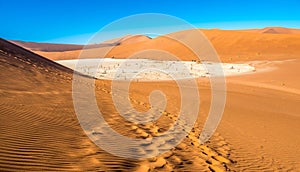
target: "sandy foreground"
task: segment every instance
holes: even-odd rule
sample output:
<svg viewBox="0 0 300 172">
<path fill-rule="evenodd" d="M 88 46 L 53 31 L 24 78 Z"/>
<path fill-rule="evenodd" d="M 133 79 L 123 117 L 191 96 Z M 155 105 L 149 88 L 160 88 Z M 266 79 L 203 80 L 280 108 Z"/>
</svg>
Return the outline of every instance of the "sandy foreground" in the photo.
<svg viewBox="0 0 300 172">
<path fill-rule="evenodd" d="M 300 133 L 300 106 L 299 82 L 298 77 L 300 63 L 299 59 L 274 62 L 260 62 L 255 65 L 257 72 L 252 74 L 227 77 L 227 100 L 223 117 L 217 130 L 209 142 L 199 146 L 198 138 L 210 107 L 211 99 L 210 84 L 206 78 L 197 79 L 198 88 L 201 97 L 199 117 L 194 127 L 185 139 L 176 147 L 157 157 L 143 160 L 135 160 L 117 157 L 106 152 L 91 142 L 81 128 L 74 111 L 72 100 L 72 85 L 73 71 L 5 41 L 0 39 L 0 75 L 2 80 L 0 84 L 0 125 L 1 129 L 0 138 L 0 170 L 10 171 L 26 170 L 85 171 L 89 170 L 98 171 L 114 171 L 118 170 L 137 171 L 146 171 L 150 170 L 165 171 L 224 171 L 228 170 L 237 171 L 299 171 L 300 136 L 296 133 Z M 168 101 L 165 111 L 157 121 L 143 125 L 131 123 L 120 116 L 112 103 L 111 88 L 111 82 L 106 80 L 97 80 L 94 85 L 92 79 L 82 76 L 79 81 L 83 88 L 95 89 L 98 106 L 106 120 L 114 130 L 128 137 L 143 139 L 156 136 L 170 128 L 178 115 L 180 104 L 180 93 L 175 82 L 171 81 L 147 82 L 132 82 L 130 86 L 129 98 L 133 106 L 140 111 L 147 111 L 150 107 L 148 95 L 154 90 L 159 90 L 164 93 Z M 89 103 L 90 99 L 84 97 L 80 100 L 84 103 Z M 116 147 L 120 146 L 116 140 L 110 143 Z"/>
</svg>

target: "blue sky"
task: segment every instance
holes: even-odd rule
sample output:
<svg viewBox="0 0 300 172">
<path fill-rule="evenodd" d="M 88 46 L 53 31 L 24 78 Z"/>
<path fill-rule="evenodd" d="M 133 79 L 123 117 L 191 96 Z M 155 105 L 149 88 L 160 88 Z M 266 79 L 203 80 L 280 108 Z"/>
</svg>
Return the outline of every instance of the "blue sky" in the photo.
<svg viewBox="0 0 300 172">
<path fill-rule="evenodd" d="M 197 27 L 204 28 L 236 29 L 251 28 L 262 28 L 268 26 L 280 26 L 285 27 L 300 28 L 300 0 L 274 0 L 265 1 L 254 0 L 245 2 L 241 0 L 211 1 L 197 0 L 154 0 L 150 1 L 142 0 L 137 1 L 133 0 L 111 1 L 107 0 L 81 1 L 71 0 L 73 1 L 53 0 L 49 1 L 31 0 L 22 1 L 12 0 L 0 0 L 1 14 L 1 18 L 0 37 L 12 40 L 19 40 L 41 42 L 76 43 L 85 43 L 90 36 L 106 25 L 114 21 L 126 16 L 143 13 L 161 13 L 175 16 L 183 19 Z M 116 35 L 111 34 L 108 37 L 114 38 Z M 170 32 L 175 31 L 170 28 Z M 121 28 L 125 30 L 128 28 Z"/>
</svg>

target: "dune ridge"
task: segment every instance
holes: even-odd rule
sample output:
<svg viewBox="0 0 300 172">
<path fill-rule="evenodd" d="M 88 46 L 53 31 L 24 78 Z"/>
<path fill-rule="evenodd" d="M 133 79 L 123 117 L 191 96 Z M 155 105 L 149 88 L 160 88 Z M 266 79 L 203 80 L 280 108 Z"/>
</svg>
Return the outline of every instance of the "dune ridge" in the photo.
<svg viewBox="0 0 300 172">
<path fill-rule="evenodd" d="M 152 38 L 142 35 L 127 35 L 122 37 L 110 40 L 105 41 L 101 43 L 90 44 L 88 45 L 68 44 L 47 43 L 28 42 L 15 40 L 13 40 L 9 41 L 24 48 L 28 49 L 32 51 L 52 52 L 62 52 L 67 51 L 82 50 L 83 48 L 88 49 L 116 46 L 118 45 L 125 44 L 137 43 L 138 42 L 145 41 Z"/>
<path fill-rule="evenodd" d="M 261 60 L 282 60 L 294 58 L 298 58 L 300 54 L 299 46 L 300 38 L 300 34 L 266 34 L 254 31 L 230 30 L 221 30 L 217 29 L 205 30 L 202 29 L 202 31 L 214 47 L 219 55 L 222 62 L 235 62 Z M 87 49 L 83 51 L 88 57 L 85 58 L 99 58 L 99 54 L 102 54 L 109 49 L 111 49 L 109 53 L 104 56 L 106 57 L 113 58 L 127 58 L 140 51 L 144 51 L 148 49 L 163 50 L 175 55 L 182 60 L 190 61 L 193 60 L 198 59 L 188 48 L 177 42 L 168 38 L 166 34 L 158 37 L 139 42 L 135 42 L 128 44 L 121 44 L 116 46 Z M 75 59 L 79 58 L 81 50 L 73 50 L 75 51 L 53 52 L 36 51 L 34 52 L 53 60 L 60 60 Z M 148 52 L 137 54 L 134 58 L 141 58 L 160 59 L 154 53 Z M 170 34 L 176 37 L 180 35 L 184 36 L 194 33 L 191 31 L 187 30 L 173 33 Z M 206 60 L 206 57 L 201 57 L 201 60 Z"/>
<path fill-rule="evenodd" d="M 281 27 L 265 27 L 267 28 L 257 29 L 249 29 L 243 30 L 241 31 L 254 32 L 260 33 L 271 34 L 300 34 L 300 30 L 298 29 L 287 28 Z"/>
</svg>

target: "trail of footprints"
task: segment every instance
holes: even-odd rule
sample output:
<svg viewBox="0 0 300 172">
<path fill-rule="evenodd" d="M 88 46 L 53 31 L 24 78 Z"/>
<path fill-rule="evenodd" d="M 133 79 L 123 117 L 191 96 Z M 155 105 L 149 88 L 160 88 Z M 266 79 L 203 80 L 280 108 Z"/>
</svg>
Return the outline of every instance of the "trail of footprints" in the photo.
<svg viewBox="0 0 300 172">
<path fill-rule="evenodd" d="M 174 148 L 156 157 L 145 160 L 141 162 L 139 167 L 135 170 L 140 172 L 147 171 L 189 171 L 193 170 L 210 171 L 231 171 L 230 166 L 235 163 L 234 161 L 229 158 L 231 149 L 228 143 L 216 132 L 211 139 L 211 143 L 200 145 L 199 141 L 199 137 L 201 129 L 197 123 L 188 135 L 181 143 Z M 144 125 L 139 125 L 128 121 L 125 126 L 130 128 L 130 132 L 134 134 L 136 138 L 145 139 L 151 137 L 159 136 L 165 132 L 165 131 L 154 123 L 148 123 Z M 177 118 L 176 115 L 169 113 L 165 111 L 159 111 L 164 115 L 174 122 Z M 86 84 L 87 87 L 91 88 L 95 88 L 94 83 L 83 81 L 80 79 L 74 80 L 80 84 Z M 101 91 L 107 94 L 113 94 L 110 90 L 104 89 L 106 88 L 96 86 L 96 89 Z M 150 108 L 146 103 L 135 100 L 130 98 L 130 101 L 137 104 Z M 134 118 L 136 117 L 134 113 L 127 112 Z M 101 131 L 91 131 L 94 135 Z M 160 144 L 162 149 L 165 143 L 157 143 Z M 184 129 L 184 122 L 180 124 Z M 172 125 L 173 123 L 169 124 Z M 98 128 L 100 130 L 102 129 Z"/>
<path fill-rule="evenodd" d="M 189 171 L 193 170 L 210 171 L 231 171 L 230 166 L 235 163 L 235 162 L 230 159 L 230 152 L 231 150 L 229 144 L 216 132 L 209 142 L 200 146 L 199 137 L 201 130 L 196 122 L 195 126 L 182 142 L 174 148 L 156 157 L 145 160 L 140 163 L 141 165 L 135 170 L 140 172 L 149 171 Z M 130 127 L 130 132 L 134 133 L 136 138 L 145 139 L 151 137 L 160 136 L 166 131 L 158 126 L 154 122 L 141 125 L 142 124 L 136 124 L 128 121 L 125 125 L 126 127 Z M 169 118 L 170 120 L 175 121 L 177 118 L 177 116 L 167 112 L 163 110 L 162 114 Z M 145 106 L 145 107 L 149 108 L 148 104 L 129 98 L 133 103 Z M 157 143 L 162 150 L 167 141 L 163 141 L 167 138 L 163 138 L 161 143 Z M 97 88 L 107 94 L 112 94 L 112 92 L 104 88 Z M 184 129 L 184 121 L 180 124 Z M 134 118 L 135 113 L 131 113 Z M 93 131 L 95 135 L 98 131 Z"/>
<path fill-rule="evenodd" d="M 195 127 L 189 134 L 180 144 L 168 151 L 156 157 L 147 159 L 142 161 L 136 169 L 136 171 L 189 171 L 193 170 L 202 171 L 227 171 L 233 162 L 229 159 L 230 151 L 230 147 L 226 142 L 221 136 L 217 135 L 212 139 L 212 144 L 208 144 L 200 145 L 199 142 L 200 128 Z M 151 137 L 159 136 L 165 132 L 165 129 L 160 128 L 159 126 L 154 123 L 151 123 L 143 125 L 139 125 L 129 122 L 128 121 L 125 125 L 130 128 L 130 132 L 134 134 L 136 138 L 145 139 Z M 175 121 L 177 117 L 176 115 L 163 111 L 162 114 L 166 117 L 173 121 Z M 82 84 L 87 84 L 88 87 L 93 88 L 95 87 L 93 83 L 89 82 L 81 81 L 80 79 L 76 81 Z M 107 94 L 112 94 L 112 92 L 104 88 L 96 87 L 96 89 L 101 91 Z M 132 99 L 131 101 L 135 104 L 138 104 L 144 106 L 149 107 L 146 103 L 138 101 Z M 99 164 L 97 165 L 109 163 L 110 162 L 104 162 L 106 158 L 102 158 L 100 163 L 97 159 L 92 159 Z M 163 139 L 159 144 L 162 149 L 168 140 Z M 20 118 L 26 119 L 29 117 L 25 115 L 21 115 Z M 30 119 L 30 121 L 36 121 L 43 120 L 43 118 L 38 120 L 34 119 Z M 31 116 L 31 118 L 40 118 L 40 116 Z M 94 150 L 91 150 L 91 154 L 95 154 Z M 182 127 L 184 129 L 184 123 L 181 123 Z M 63 121 L 58 121 L 54 123 L 60 123 Z M 72 78 L 67 77 L 68 81 Z M 135 114 L 128 112 L 134 116 Z M 198 126 L 197 124 L 194 126 Z M 95 131 L 95 133 L 99 131 Z M 74 121 L 70 122 L 73 123 Z"/>
</svg>

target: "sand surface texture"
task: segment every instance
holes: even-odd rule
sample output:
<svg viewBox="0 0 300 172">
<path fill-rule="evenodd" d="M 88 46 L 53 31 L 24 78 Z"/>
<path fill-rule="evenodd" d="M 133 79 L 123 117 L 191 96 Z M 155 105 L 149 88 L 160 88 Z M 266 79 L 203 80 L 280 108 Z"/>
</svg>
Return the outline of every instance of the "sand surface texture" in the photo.
<svg viewBox="0 0 300 172">
<path fill-rule="evenodd" d="M 1 85 L 1 131 L 0 169 L 5 171 L 32 170 L 54 170 L 58 171 L 71 170 L 79 171 L 94 170 L 127 170 L 131 171 L 166 170 L 194 170 L 227 169 L 234 162 L 230 160 L 230 149 L 223 137 L 216 135 L 209 144 L 199 145 L 198 137 L 200 124 L 196 126 L 183 142 L 171 150 L 155 158 L 143 160 L 134 160 L 116 157 L 104 151 L 92 143 L 81 129 L 73 109 L 71 91 L 72 71 L 68 69 L 5 41 L 1 39 L 1 77 L 3 81 Z M 164 112 L 157 122 L 143 125 L 138 125 L 124 120 L 115 110 L 111 99 L 109 82 L 99 81 L 93 86 L 90 78 L 84 77 L 80 80 L 82 87 L 95 87 L 99 107 L 112 128 L 126 136 L 143 139 L 154 136 L 167 130 L 176 118 L 176 113 Z M 142 93 L 138 97 L 134 94 L 129 97 L 137 108 L 146 110 L 149 106 L 148 101 L 138 100 Z M 82 99 L 83 103 L 90 101 Z M 177 96 L 170 95 L 171 99 Z M 120 145 L 112 142 L 116 146 Z M 221 144 L 212 144 L 214 142 Z M 161 143 L 162 146 L 167 143 Z"/>
<path fill-rule="evenodd" d="M 209 142 L 199 146 L 198 138 L 210 108 L 211 104 L 211 95 L 210 84 L 207 78 L 198 78 L 197 82 L 200 95 L 200 109 L 196 123 L 186 138 L 176 147 L 157 157 L 143 160 L 135 160 L 117 157 L 110 154 L 95 145 L 86 135 L 80 126 L 75 113 L 72 101 L 72 87 L 73 71 L 67 68 L 5 41 L 0 39 L 0 75 L 2 80 L 0 84 L 0 125 L 1 129 L 0 138 L 0 170 L 7 171 L 33 170 L 78 171 L 112 171 L 116 170 L 139 171 L 250 171 L 300 171 L 300 165 L 300 134 L 300 91 L 299 76 L 300 62 L 295 48 L 291 54 L 291 49 L 272 48 L 278 54 L 265 58 L 260 54 L 256 54 L 256 50 L 265 47 L 242 49 L 249 54 L 236 57 L 231 61 L 248 60 L 260 60 L 256 63 L 250 62 L 256 69 L 255 73 L 251 74 L 227 77 L 227 100 L 223 117 L 219 127 Z M 132 82 L 130 86 L 129 99 L 134 107 L 140 111 L 146 111 L 150 109 L 149 94 L 154 90 L 160 90 L 165 94 L 167 101 L 167 106 L 158 120 L 144 124 L 136 124 L 126 120 L 119 115 L 112 102 L 111 82 L 107 80 L 98 80 L 94 83 L 90 77 L 80 76 L 76 82 L 82 84 L 82 88 L 95 89 L 98 106 L 109 126 L 119 133 L 127 137 L 145 139 L 159 135 L 171 128 L 173 123 L 178 117 L 181 102 L 178 87 L 174 81 Z M 262 36 L 256 39 L 266 40 L 291 40 L 289 47 L 300 47 L 294 42 L 299 42 L 298 37 L 284 34 L 283 38 L 278 35 L 271 34 Z M 228 37 L 243 38 L 245 31 L 231 34 L 224 34 Z M 223 54 L 225 61 L 230 61 L 231 51 L 220 50 Z M 249 36 L 252 41 L 260 33 L 254 32 Z M 95 134 L 101 133 L 102 127 L 94 131 L 87 131 Z M 109 143 L 116 147 L 121 146 L 116 140 Z M 159 143 L 162 150 L 169 141 Z M 90 100 L 83 97 L 80 101 L 88 104 Z M 210 34 L 220 34 L 228 31 L 216 31 Z M 283 47 L 287 44 L 277 44 Z M 256 42 L 247 42 L 251 45 Z M 128 113 L 134 117 L 134 113 Z M 265 49 L 266 54 L 270 52 Z"/>
</svg>

